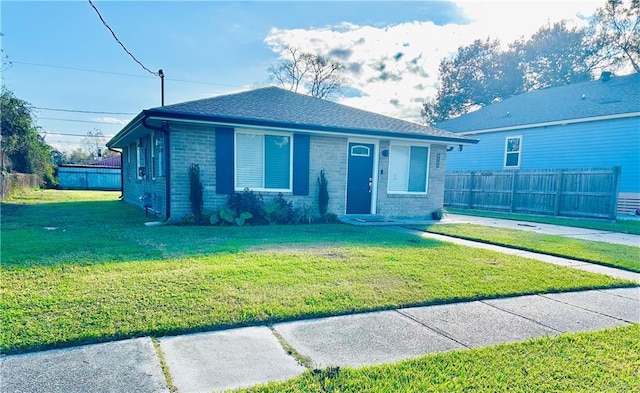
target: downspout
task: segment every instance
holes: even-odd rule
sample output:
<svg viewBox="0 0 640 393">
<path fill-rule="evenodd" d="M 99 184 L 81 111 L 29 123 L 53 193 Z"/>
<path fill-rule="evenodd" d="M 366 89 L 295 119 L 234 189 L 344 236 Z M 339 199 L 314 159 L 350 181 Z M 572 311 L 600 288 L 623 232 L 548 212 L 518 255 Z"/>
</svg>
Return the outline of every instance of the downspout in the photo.
<svg viewBox="0 0 640 393">
<path fill-rule="evenodd" d="M 166 164 L 165 177 L 166 181 L 165 192 L 165 198 L 166 216 L 167 222 L 170 218 L 171 208 L 170 209 L 171 204 L 170 181 L 171 183 L 170 158 L 170 148 L 169 125 L 167 121 L 163 121 L 161 127 L 154 126 L 147 123 L 148 116 L 145 114 L 141 119 L 141 123 L 145 128 L 150 129 L 156 131 L 162 132 L 164 136 L 164 142 L 166 154 Z"/>
<path fill-rule="evenodd" d="M 121 181 L 121 186 L 120 188 L 121 194 L 119 197 L 120 201 L 124 199 L 124 177 L 123 166 L 124 162 L 123 161 L 122 152 L 117 150 L 115 150 L 109 147 L 107 147 L 108 150 L 116 153 L 120 154 L 121 168 L 121 175 L 120 173 Z"/>
</svg>

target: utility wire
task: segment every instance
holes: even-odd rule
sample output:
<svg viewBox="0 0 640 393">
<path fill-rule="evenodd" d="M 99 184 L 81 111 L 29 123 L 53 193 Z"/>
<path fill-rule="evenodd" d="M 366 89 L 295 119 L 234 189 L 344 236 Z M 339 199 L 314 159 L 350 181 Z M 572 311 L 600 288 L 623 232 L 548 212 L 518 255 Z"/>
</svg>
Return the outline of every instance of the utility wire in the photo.
<svg viewBox="0 0 640 393">
<path fill-rule="evenodd" d="M 48 111 L 68 112 L 77 113 L 99 114 L 122 115 L 134 115 L 138 113 L 130 112 L 118 112 L 96 111 L 83 110 L 65 109 L 53 108 L 41 107 L 33 107 L 36 109 Z"/>
<path fill-rule="evenodd" d="M 154 72 L 149 69 L 140 62 L 124 45 L 118 38 L 115 33 L 107 23 L 102 16 L 97 8 L 93 3 L 92 0 L 88 0 L 89 3 L 95 11 L 105 27 L 109 30 L 116 41 L 131 58 L 136 62 L 145 70 L 151 74 L 160 77 L 160 72 Z"/>
<path fill-rule="evenodd" d="M 116 75 L 132 77 L 150 79 L 156 79 L 151 76 L 114 72 L 110 71 L 81 68 L 64 66 L 36 63 L 17 61 L 12 61 L 13 64 L 20 64 L 25 65 L 45 67 L 78 71 L 90 72 Z M 170 81 L 180 82 L 187 83 L 209 85 L 216 86 L 233 87 L 242 88 L 246 86 L 244 86 L 209 82 L 186 80 L 181 79 L 165 78 L 165 80 Z"/>
<path fill-rule="evenodd" d="M 40 134 L 47 135 L 71 136 L 76 137 L 88 138 L 92 137 L 97 138 L 110 138 L 114 136 L 112 135 L 86 135 L 80 134 L 62 133 L 54 132 L 42 131 L 38 131 Z"/>
<path fill-rule="evenodd" d="M 107 124 L 116 125 L 120 126 L 123 124 L 118 124 L 110 122 L 100 121 L 79 120 L 74 119 L 54 118 L 42 117 L 38 117 L 39 120 L 51 120 L 62 121 L 75 122 L 86 123 Z"/>
</svg>

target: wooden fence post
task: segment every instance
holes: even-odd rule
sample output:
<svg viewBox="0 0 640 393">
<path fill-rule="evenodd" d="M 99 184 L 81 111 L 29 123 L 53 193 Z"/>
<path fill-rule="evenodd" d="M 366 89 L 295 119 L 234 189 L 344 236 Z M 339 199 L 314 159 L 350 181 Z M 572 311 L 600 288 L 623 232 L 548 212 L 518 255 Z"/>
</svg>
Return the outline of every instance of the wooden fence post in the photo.
<svg viewBox="0 0 640 393">
<path fill-rule="evenodd" d="M 472 204 L 473 198 L 473 191 L 475 184 L 475 172 L 473 171 L 471 171 L 470 178 L 469 193 L 468 208 L 471 209 L 472 209 L 473 203 Z"/>
<path fill-rule="evenodd" d="M 617 207 L 619 188 L 619 181 L 621 170 L 620 166 L 613 167 L 612 175 L 611 193 L 610 197 L 612 202 L 610 203 L 611 209 L 609 215 L 609 220 L 616 220 L 617 214 Z"/>
<path fill-rule="evenodd" d="M 511 196 L 510 207 L 510 211 L 513 212 L 515 211 L 516 191 L 516 180 L 518 172 L 518 170 L 516 170 L 512 172 L 512 185 Z"/>
<path fill-rule="evenodd" d="M 561 194 L 563 182 L 563 172 L 564 171 L 560 170 L 557 172 L 556 183 L 556 191 L 554 205 L 554 216 L 559 216 L 560 212 L 560 205 Z"/>
</svg>

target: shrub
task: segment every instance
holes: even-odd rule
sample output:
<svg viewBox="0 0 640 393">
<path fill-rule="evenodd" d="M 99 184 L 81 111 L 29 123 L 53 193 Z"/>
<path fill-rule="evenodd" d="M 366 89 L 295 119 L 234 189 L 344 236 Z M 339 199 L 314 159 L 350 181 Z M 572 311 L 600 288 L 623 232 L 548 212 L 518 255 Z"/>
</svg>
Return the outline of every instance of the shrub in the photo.
<svg viewBox="0 0 640 393">
<path fill-rule="evenodd" d="M 437 220 L 442 220 L 446 215 L 446 210 L 443 208 L 438 208 L 431 213 L 432 219 Z"/>
<path fill-rule="evenodd" d="M 265 208 L 263 196 L 248 189 L 246 189 L 242 192 L 237 192 L 228 196 L 227 201 L 227 206 L 233 213 L 233 217 L 240 217 L 241 214 L 246 212 L 251 214 L 251 218 L 247 219 L 245 223 L 257 225 L 264 225 L 268 223 L 267 219 L 265 218 L 264 209 Z"/>
<path fill-rule="evenodd" d="M 284 198 L 282 193 L 280 193 L 264 206 L 264 215 L 267 221 L 271 224 L 293 224 L 298 222 L 298 217 L 299 213 L 291 201 L 288 201 Z"/>
<path fill-rule="evenodd" d="M 190 199 L 192 212 L 196 222 L 202 221 L 202 213 L 204 204 L 203 193 L 204 188 L 201 181 L 200 176 L 200 169 L 198 164 L 191 164 L 189 168 L 190 192 Z"/>
<path fill-rule="evenodd" d="M 324 170 L 321 170 L 319 176 L 317 180 L 319 189 L 318 196 L 318 200 L 319 212 L 321 216 L 325 216 L 327 214 L 329 197 L 328 190 L 328 182 L 324 174 Z"/>
</svg>

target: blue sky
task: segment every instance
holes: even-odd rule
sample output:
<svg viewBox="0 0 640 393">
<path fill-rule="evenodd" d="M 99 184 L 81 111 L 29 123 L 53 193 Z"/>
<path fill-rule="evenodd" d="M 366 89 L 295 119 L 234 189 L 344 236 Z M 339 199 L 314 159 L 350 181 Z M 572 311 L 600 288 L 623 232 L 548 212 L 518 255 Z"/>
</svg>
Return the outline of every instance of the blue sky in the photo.
<svg viewBox="0 0 640 393">
<path fill-rule="evenodd" d="M 564 19 L 580 25 L 605 1 L 507 1 L 343 2 L 207 1 L 185 2 L 151 1 L 128 2 L 116 1 L 94 1 L 100 13 L 129 51 L 153 72 L 163 68 L 165 75 L 165 104 L 174 103 L 244 90 L 268 84 L 267 68 L 279 59 L 287 45 L 324 55 L 340 53 L 352 71 L 348 75 L 351 94 L 338 102 L 418 122 L 421 102 L 437 90 L 437 66 L 442 58 L 478 38 L 500 38 L 505 45 L 522 36 L 529 36 L 545 23 Z M 65 150 L 79 147 L 81 136 L 96 129 L 111 137 L 140 110 L 160 106 L 160 80 L 146 71 L 127 55 L 104 26 L 88 1 L 42 2 L 3 0 L 0 5 L 3 56 L 2 83 L 34 107 L 116 113 L 86 113 L 38 110 L 38 124 L 47 133 L 46 142 Z"/>
</svg>

